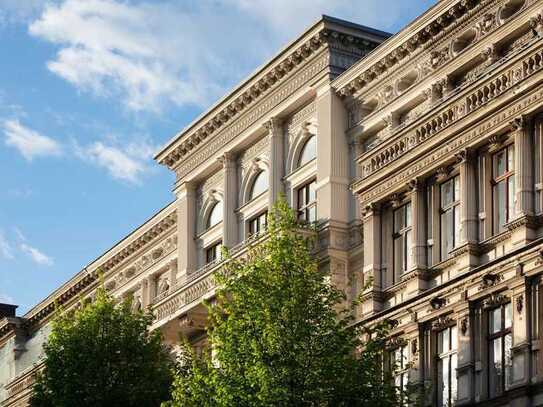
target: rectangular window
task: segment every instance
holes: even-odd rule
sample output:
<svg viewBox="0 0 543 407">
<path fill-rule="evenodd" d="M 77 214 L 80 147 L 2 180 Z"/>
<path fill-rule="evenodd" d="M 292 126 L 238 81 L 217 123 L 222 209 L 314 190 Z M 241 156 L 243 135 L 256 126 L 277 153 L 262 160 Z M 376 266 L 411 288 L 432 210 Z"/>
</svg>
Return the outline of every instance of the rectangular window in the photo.
<svg viewBox="0 0 543 407">
<path fill-rule="evenodd" d="M 449 407 L 455 405 L 457 394 L 457 378 L 456 374 L 457 360 L 457 330 L 456 325 L 437 332 L 437 390 L 438 406 Z"/>
<path fill-rule="evenodd" d="M 460 181 L 459 176 L 456 176 L 440 185 L 440 220 L 441 242 L 441 260 L 446 260 L 453 249 L 458 246 L 460 239 Z"/>
<path fill-rule="evenodd" d="M 494 232 L 501 232 L 505 230 L 505 225 L 515 217 L 515 192 L 514 159 L 514 145 L 510 145 L 495 153 L 492 157 L 492 168 L 493 206 L 495 222 L 494 228 Z"/>
<path fill-rule="evenodd" d="M 249 236 L 253 235 L 258 234 L 266 229 L 267 225 L 267 211 L 256 216 L 249 220 Z"/>
<path fill-rule="evenodd" d="M 206 264 L 209 264 L 221 259 L 221 252 L 222 242 L 220 241 L 208 247 L 207 247 L 205 252 L 206 254 Z"/>
<path fill-rule="evenodd" d="M 394 264 L 394 271 L 395 283 L 399 278 L 399 276 L 411 268 L 412 263 L 411 258 L 412 232 L 411 217 L 411 203 L 407 203 L 394 210 L 393 219 L 393 242 Z"/>
<path fill-rule="evenodd" d="M 298 220 L 305 222 L 315 222 L 317 218 L 316 215 L 316 181 L 314 180 L 304 185 L 297 190 L 297 208 Z"/>
<path fill-rule="evenodd" d="M 394 372 L 394 384 L 396 388 L 400 393 L 405 394 L 407 389 L 408 381 L 408 373 L 409 369 L 408 358 L 408 349 L 407 345 L 399 347 L 392 351 L 389 357 L 391 362 L 390 369 L 391 372 Z"/>
<path fill-rule="evenodd" d="M 490 397 L 500 396 L 504 391 L 509 389 L 511 383 L 512 363 L 511 353 L 512 343 L 512 316 L 511 303 L 507 303 L 496 308 L 492 309 L 488 312 L 488 322 L 489 382 L 489 393 Z"/>
</svg>

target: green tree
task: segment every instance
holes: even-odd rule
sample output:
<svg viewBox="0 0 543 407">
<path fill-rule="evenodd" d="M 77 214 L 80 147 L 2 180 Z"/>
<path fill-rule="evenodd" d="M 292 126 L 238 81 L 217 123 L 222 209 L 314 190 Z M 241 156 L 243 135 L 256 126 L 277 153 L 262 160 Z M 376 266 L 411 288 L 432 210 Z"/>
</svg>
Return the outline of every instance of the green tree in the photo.
<svg viewBox="0 0 543 407">
<path fill-rule="evenodd" d="M 169 407 L 206 406 L 379 406 L 383 407 L 399 405 L 399 397 L 390 375 L 382 370 L 382 359 L 389 327 L 387 323 L 371 328 L 353 326 L 352 312 L 344 306 L 346 299 L 344 293 L 333 286 L 311 253 L 312 238 L 306 232 L 302 232 L 293 212 L 283 199 L 276 204 L 269 219 L 269 239 L 252 248 L 245 259 L 239 260 L 228 258 L 223 271 L 215 277 L 219 286 L 216 305 L 208 306 L 210 316 L 207 331 L 211 349 L 197 356 L 186 342 L 183 346 L 185 352 L 174 384 Z"/>
<path fill-rule="evenodd" d="M 148 331 L 153 319 L 151 312 L 132 312 L 130 299 L 118 305 L 103 287 L 98 289 L 96 300 L 82 306 L 74 312 L 65 312 L 59 309 L 52 323 L 52 331 L 44 348 L 45 358 L 44 369 L 37 379 L 31 401 L 32 407 L 113 407 L 156 407 L 169 398 L 173 364 L 168 351 L 163 345 L 161 335 L 158 331 Z"/>
</svg>

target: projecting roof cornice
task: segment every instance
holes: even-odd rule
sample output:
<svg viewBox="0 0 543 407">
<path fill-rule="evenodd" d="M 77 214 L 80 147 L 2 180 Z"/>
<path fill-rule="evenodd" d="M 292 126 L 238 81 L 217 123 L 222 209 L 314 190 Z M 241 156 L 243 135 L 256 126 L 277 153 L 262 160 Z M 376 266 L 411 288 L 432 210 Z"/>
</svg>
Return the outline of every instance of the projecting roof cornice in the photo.
<svg viewBox="0 0 543 407">
<path fill-rule="evenodd" d="M 226 96 L 220 100 L 205 113 L 174 137 L 154 158 L 160 163 L 174 169 L 185 156 L 207 138 L 235 119 L 250 106 L 264 97 L 273 88 L 287 79 L 293 71 L 318 52 L 326 47 L 347 48 L 361 57 L 369 52 L 391 35 L 387 33 L 330 17 L 324 16 L 298 39 L 289 45 Z"/>
<path fill-rule="evenodd" d="M 362 60 L 355 64 L 335 80 L 332 85 L 341 97 L 349 96 L 362 91 L 374 84 L 387 75 L 398 65 L 409 59 L 413 55 L 423 51 L 429 44 L 433 43 L 449 33 L 450 29 L 459 21 L 464 19 L 481 7 L 487 4 L 496 2 L 498 0 L 442 0 L 387 41 L 382 44 L 373 52 Z"/>
<path fill-rule="evenodd" d="M 169 232 L 177 221 L 175 201 L 167 206 L 129 235 L 87 266 L 54 292 L 24 315 L 25 326 L 30 326 L 43 320 L 50 316 L 57 306 L 66 304 L 83 293 L 90 286 L 97 283 L 99 276 L 99 271 L 106 274 L 134 253 L 154 242 L 156 238 Z M 15 319 L 4 318 L 0 320 L 0 338 L 9 332 L 12 327 Z"/>
</svg>

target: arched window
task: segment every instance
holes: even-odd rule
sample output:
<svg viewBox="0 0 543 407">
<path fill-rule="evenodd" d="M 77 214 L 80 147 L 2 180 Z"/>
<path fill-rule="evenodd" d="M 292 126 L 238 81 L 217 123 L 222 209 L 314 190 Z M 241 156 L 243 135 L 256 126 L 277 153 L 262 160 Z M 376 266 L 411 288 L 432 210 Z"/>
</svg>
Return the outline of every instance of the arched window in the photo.
<svg viewBox="0 0 543 407">
<path fill-rule="evenodd" d="M 218 201 L 213 207 L 210 212 L 207 219 L 206 228 L 208 229 L 214 226 L 219 223 L 223 220 L 223 203 L 222 201 Z"/>
<path fill-rule="evenodd" d="M 249 200 L 251 200 L 268 190 L 269 184 L 268 175 L 266 171 L 260 171 L 256 176 L 253 181 L 253 182 L 249 196 Z"/>
<path fill-rule="evenodd" d="M 317 153 L 316 136 L 311 136 L 305 143 L 301 151 L 298 162 L 298 167 L 300 167 L 311 161 L 316 158 Z"/>
</svg>

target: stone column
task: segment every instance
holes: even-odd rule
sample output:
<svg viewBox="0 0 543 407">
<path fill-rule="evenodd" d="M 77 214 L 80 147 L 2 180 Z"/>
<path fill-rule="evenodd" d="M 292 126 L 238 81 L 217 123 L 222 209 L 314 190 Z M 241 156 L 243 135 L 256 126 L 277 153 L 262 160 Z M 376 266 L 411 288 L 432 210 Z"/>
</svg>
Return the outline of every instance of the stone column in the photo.
<svg viewBox="0 0 543 407">
<path fill-rule="evenodd" d="M 459 261 L 459 270 L 466 270 L 478 264 L 477 252 L 478 232 L 478 226 L 479 218 L 477 201 L 478 199 L 478 189 L 475 157 L 471 150 L 465 149 L 456 154 L 456 158 L 459 163 L 460 195 L 461 219 L 460 218 L 461 230 L 460 236 L 461 240 L 457 246 L 464 248 L 462 250 L 465 254 Z"/>
<path fill-rule="evenodd" d="M 223 204 L 223 245 L 229 249 L 238 243 L 238 227 L 236 213 L 238 190 L 237 173 L 235 156 L 232 153 L 228 152 L 222 156 L 220 160 L 223 166 L 224 172 L 224 182 L 223 189 L 224 193 Z"/>
<path fill-rule="evenodd" d="M 329 86 L 318 90 L 316 104 L 316 112 L 318 125 L 317 138 L 317 147 L 318 151 L 317 160 L 317 215 L 319 219 L 328 220 L 338 225 L 346 225 L 349 221 L 349 202 L 350 194 L 349 187 L 350 179 L 349 175 L 350 171 L 348 139 L 346 135 L 347 115 L 345 107 L 342 101 Z"/>
<path fill-rule="evenodd" d="M 268 132 L 270 155 L 269 184 L 269 205 L 270 209 L 284 191 L 284 186 L 283 181 L 285 165 L 284 156 L 284 140 L 283 129 L 281 120 L 276 117 L 274 117 L 267 121 L 264 125 Z"/>
<path fill-rule="evenodd" d="M 195 242 L 196 216 L 196 201 L 195 184 L 188 182 L 184 182 L 176 192 L 177 198 L 177 214 L 178 220 L 177 224 L 178 246 L 178 268 L 180 277 L 186 276 L 194 272 L 197 266 L 197 250 Z"/>
<path fill-rule="evenodd" d="M 364 316 L 370 315 L 379 311 L 382 309 L 382 289 L 383 285 L 382 278 L 382 255 L 381 246 L 382 242 L 381 229 L 381 207 L 377 204 L 372 204 L 365 207 L 362 214 L 363 222 L 363 245 L 364 249 L 363 262 L 363 273 L 364 279 L 363 283 L 365 286 L 362 297 L 361 311 Z M 367 286 L 370 280 L 371 284 Z"/>
<path fill-rule="evenodd" d="M 510 222 L 510 226 L 513 230 L 512 239 L 512 243 L 516 246 L 523 245 L 531 241 L 535 238 L 534 224 L 533 220 L 534 212 L 534 178 L 533 167 L 534 155 L 532 139 L 530 130 L 531 126 L 527 119 L 522 116 L 510 122 L 514 132 L 514 137 L 515 153 L 514 157 L 515 183 L 515 220 Z"/>
<path fill-rule="evenodd" d="M 426 193 L 424 183 L 419 179 L 414 179 L 407 184 L 411 191 L 412 225 L 412 245 L 410 252 L 412 263 L 412 268 L 402 278 L 408 280 L 407 293 L 408 297 L 416 295 L 427 288 L 426 277 L 427 262 L 426 247 L 427 240 L 426 237 Z"/>
<path fill-rule="evenodd" d="M 156 282 L 155 278 L 152 274 L 151 276 L 149 276 L 144 280 L 146 281 L 144 294 L 143 301 L 144 308 L 151 306 L 156 295 Z"/>
</svg>

